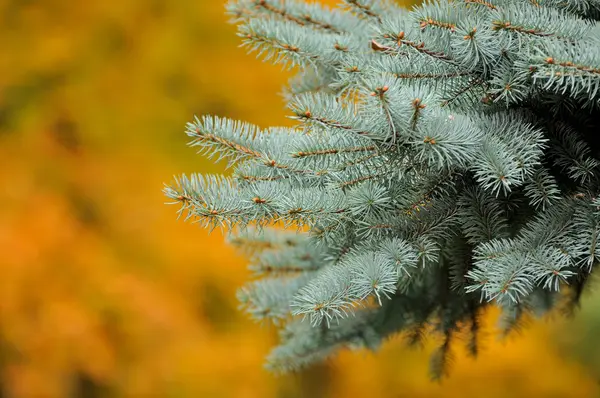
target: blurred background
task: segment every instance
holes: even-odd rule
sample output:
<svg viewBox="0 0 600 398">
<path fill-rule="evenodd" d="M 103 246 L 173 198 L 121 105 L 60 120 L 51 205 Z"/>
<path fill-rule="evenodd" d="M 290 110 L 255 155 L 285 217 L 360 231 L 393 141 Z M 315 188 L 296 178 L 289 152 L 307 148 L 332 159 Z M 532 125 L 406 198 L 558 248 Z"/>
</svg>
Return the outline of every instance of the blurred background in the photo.
<svg viewBox="0 0 600 398">
<path fill-rule="evenodd" d="M 429 348 L 408 350 L 399 338 L 387 342 L 379 352 L 344 352 L 331 361 L 296 375 L 275 377 L 262 369 L 263 358 L 277 341 L 274 328 L 255 324 L 237 310 L 235 291 L 249 278 L 244 259 L 223 243 L 223 236 L 177 220 L 174 207 L 166 206 L 161 190 L 174 174 L 223 170 L 196 155 L 188 146 L 183 126 L 196 114 L 212 114 L 251 121 L 262 126 L 289 124 L 279 91 L 290 75 L 245 53 L 224 13 L 224 0 L 122 0 L 116 1 L 0 0 L 0 397 L 32 398 L 41 397 L 381 397 L 600 397 L 600 295 L 586 295 L 583 310 L 573 319 L 554 318 L 531 323 L 518 335 L 502 343 L 494 337 L 494 313 L 488 317 L 481 356 L 473 361 L 458 349 L 450 378 L 439 384 L 430 383 L 427 372 Z"/>
</svg>

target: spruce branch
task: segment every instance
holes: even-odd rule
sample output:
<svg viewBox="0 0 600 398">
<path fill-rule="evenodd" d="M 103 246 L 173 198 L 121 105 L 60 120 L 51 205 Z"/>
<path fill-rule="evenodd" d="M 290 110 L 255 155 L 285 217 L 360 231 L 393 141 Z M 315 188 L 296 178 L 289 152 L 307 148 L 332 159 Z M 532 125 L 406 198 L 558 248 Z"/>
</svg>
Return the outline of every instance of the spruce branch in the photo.
<svg viewBox="0 0 600 398">
<path fill-rule="evenodd" d="M 502 308 L 502 333 L 522 327 L 523 321 L 563 306 L 574 308 L 600 260 L 600 145 L 596 136 L 600 128 L 600 2 L 596 0 L 529 0 L 433 0 L 407 11 L 380 0 L 345 0 L 342 11 L 296 0 L 234 0 L 227 5 L 246 47 L 268 60 L 295 68 L 296 75 L 283 95 L 298 126 L 262 129 L 254 125 L 214 116 L 197 118 L 186 126 L 191 146 L 205 156 L 227 160 L 232 176 L 190 174 L 179 176 L 163 189 L 170 202 L 179 206 L 178 215 L 212 229 L 219 227 L 230 233 L 230 242 L 250 257 L 250 269 L 256 278 L 238 292 L 243 308 L 258 321 L 269 320 L 281 327 L 281 343 L 268 357 L 268 367 L 277 372 L 293 371 L 325 359 L 343 347 L 376 349 L 387 336 L 400 331 L 420 342 L 426 333 L 443 338 L 431 361 L 431 377 L 446 376 L 458 336 L 467 337 L 467 349 L 474 355 L 479 349 L 480 315 L 493 304 Z"/>
</svg>

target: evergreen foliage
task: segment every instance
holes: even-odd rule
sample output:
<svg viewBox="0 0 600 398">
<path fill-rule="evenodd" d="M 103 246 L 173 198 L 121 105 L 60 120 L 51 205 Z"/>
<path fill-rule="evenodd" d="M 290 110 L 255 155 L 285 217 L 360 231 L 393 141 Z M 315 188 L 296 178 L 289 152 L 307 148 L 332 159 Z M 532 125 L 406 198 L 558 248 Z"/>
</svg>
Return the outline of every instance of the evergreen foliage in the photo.
<svg viewBox="0 0 600 398">
<path fill-rule="evenodd" d="M 477 0 L 429 1 L 409 11 L 382 0 L 346 0 L 340 10 L 289 0 L 236 0 L 227 5 L 246 47 L 271 62 L 280 63 L 299 71 L 285 92 L 296 128 L 265 128 L 208 115 L 187 124 L 187 133 L 201 153 L 227 160 L 234 171 L 231 176 L 193 174 L 179 177 L 165 191 L 186 217 L 210 228 L 221 227 L 234 232 L 230 241 L 253 257 L 251 268 L 260 278 L 240 290 L 239 299 L 252 317 L 281 324 L 281 343 L 268 358 L 268 367 L 280 371 L 294 370 L 324 359 L 341 347 L 377 347 L 388 335 L 402 331 L 414 343 L 433 330 L 443 339 L 432 359 L 432 377 L 445 375 L 455 339 L 466 334 L 468 351 L 476 355 L 480 313 L 491 303 L 503 308 L 502 329 L 510 331 L 526 313 L 542 314 L 558 306 L 568 308 L 575 306 L 600 255 L 596 250 L 600 233 L 600 168 L 597 136 L 600 132 L 600 7 L 600 0 Z"/>
</svg>

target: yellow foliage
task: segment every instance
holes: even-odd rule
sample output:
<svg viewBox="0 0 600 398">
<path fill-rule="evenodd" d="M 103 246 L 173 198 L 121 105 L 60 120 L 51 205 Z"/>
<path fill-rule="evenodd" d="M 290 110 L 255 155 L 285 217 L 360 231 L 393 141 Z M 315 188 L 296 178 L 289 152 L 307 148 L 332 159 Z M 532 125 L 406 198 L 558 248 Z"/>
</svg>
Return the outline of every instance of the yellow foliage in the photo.
<svg viewBox="0 0 600 398">
<path fill-rule="evenodd" d="M 451 378 L 440 386 L 427 381 L 427 353 L 408 350 L 395 338 L 378 353 L 345 352 L 333 361 L 297 375 L 276 378 L 262 369 L 263 358 L 276 340 L 273 328 L 257 326 L 236 310 L 235 292 L 249 276 L 240 257 L 223 243 L 223 237 L 175 220 L 175 208 L 163 205 L 162 186 L 174 173 L 223 170 L 196 156 L 185 145 L 184 124 L 195 114 L 213 113 L 266 125 L 288 124 L 279 93 L 288 76 L 276 67 L 261 63 L 239 49 L 234 27 L 227 24 L 221 0 L 176 1 L 156 0 L 85 1 L 51 0 L 38 1 L 0 0 L 0 183 L 0 391 L 7 397 L 290 397 L 317 396 L 340 397 L 369 396 L 393 397 L 476 396 L 537 396 L 584 397 L 599 393 L 597 383 L 575 364 L 559 357 L 543 326 L 533 327 L 516 340 L 502 346 L 487 337 L 481 357 L 473 361 L 459 354 Z"/>
</svg>

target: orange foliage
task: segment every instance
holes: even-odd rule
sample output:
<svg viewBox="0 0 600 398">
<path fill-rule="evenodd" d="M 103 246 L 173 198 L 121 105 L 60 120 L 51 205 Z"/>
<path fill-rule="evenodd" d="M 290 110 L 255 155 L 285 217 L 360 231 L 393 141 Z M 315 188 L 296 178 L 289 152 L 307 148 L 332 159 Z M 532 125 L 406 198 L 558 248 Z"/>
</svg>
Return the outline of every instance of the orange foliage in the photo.
<svg viewBox="0 0 600 398">
<path fill-rule="evenodd" d="M 7 397 L 228 397 L 375 396 L 388 397 L 479 396 L 484 390 L 488 396 L 589 396 L 599 391 L 595 382 L 573 363 L 559 358 L 542 327 L 535 327 L 504 347 L 487 338 L 486 349 L 476 362 L 458 354 L 452 377 L 442 385 L 430 384 L 426 377 L 427 354 L 404 349 L 397 338 L 385 345 L 379 354 L 345 352 L 335 360 L 299 374 L 277 378 L 262 370 L 262 360 L 276 340 L 274 330 L 256 325 L 236 310 L 235 291 L 248 277 L 243 260 L 223 243 L 223 237 L 175 220 L 174 208 L 163 205 L 162 185 L 173 173 L 223 170 L 195 156 L 187 147 L 182 125 L 194 114 L 213 113 L 266 125 L 287 123 L 279 90 L 288 77 L 276 67 L 263 64 L 239 49 L 234 27 L 227 25 L 221 1 L 130 0 L 74 2 L 66 0 L 24 1 L 0 0 L 0 46 L 0 183 L 0 390 Z"/>
</svg>

